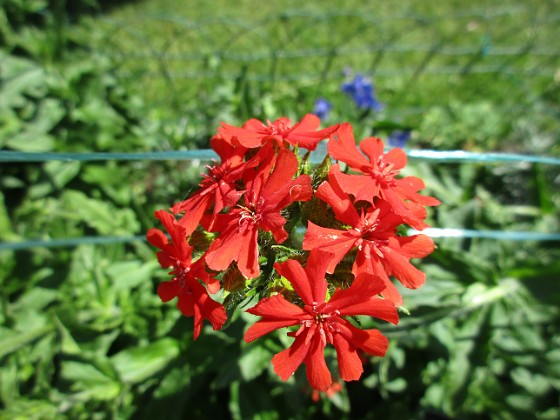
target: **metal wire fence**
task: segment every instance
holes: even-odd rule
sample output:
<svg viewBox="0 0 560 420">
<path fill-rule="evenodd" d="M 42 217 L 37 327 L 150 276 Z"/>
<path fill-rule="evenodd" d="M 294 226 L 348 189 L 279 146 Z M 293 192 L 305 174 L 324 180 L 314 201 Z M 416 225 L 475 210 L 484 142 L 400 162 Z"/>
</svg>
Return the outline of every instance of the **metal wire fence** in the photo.
<svg viewBox="0 0 560 420">
<path fill-rule="evenodd" d="M 375 80 L 390 117 L 418 114 L 433 106 L 443 106 L 454 100 L 467 102 L 483 98 L 499 105 L 501 112 L 514 119 L 547 95 L 550 86 L 560 82 L 559 43 L 560 12 L 555 1 L 542 0 L 537 7 L 527 3 L 431 13 L 394 13 L 388 7 L 373 15 L 350 11 L 323 12 L 293 11 L 272 14 L 254 21 L 235 18 L 195 19 L 159 14 L 137 15 L 133 18 L 105 19 L 101 21 L 102 35 L 92 42 L 92 52 L 109 56 L 118 63 L 117 79 L 129 90 L 143 96 L 149 108 L 168 110 L 171 115 L 185 110 L 175 105 L 228 81 L 262 85 L 270 95 L 298 96 L 296 92 L 304 92 L 304 103 L 311 104 L 317 95 L 336 92 L 349 69 L 371 76 Z M 217 157 L 210 149 L 143 153 L 31 153 L 0 151 L 0 162 L 19 162 L 131 160 L 207 160 Z M 435 163 L 463 162 L 502 163 L 528 162 L 538 164 L 560 165 L 560 159 L 552 157 L 501 153 L 476 153 L 461 151 L 408 150 L 409 158 Z M 486 238 L 501 240 L 560 240 L 560 233 L 482 231 L 444 228 L 424 231 L 433 237 Z M 136 241 L 144 237 L 91 237 L 0 243 L 0 249 L 16 250 L 37 247 L 56 247 Z M 557 115 L 554 107 L 543 107 L 542 112 Z"/>
<path fill-rule="evenodd" d="M 336 85 L 350 69 L 373 76 L 391 113 L 402 115 L 419 113 L 431 106 L 447 104 L 451 100 L 471 100 L 481 97 L 480 91 L 498 89 L 509 94 L 491 98 L 517 112 L 523 112 L 536 98 L 526 93 L 530 90 L 540 96 L 549 84 L 560 77 L 558 62 L 560 51 L 557 42 L 560 13 L 553 2 L 542 1 L 539 8 L 527 3 L 426 14 L 381 11 L 375 15 L 342 10 L 333 12 L 290 11 L 273 14 L 254 21 L 231 18 L 193 20 L 178 16 L 154 14 L 127 19 L 104 21 L 106 35 L 98 47 L 120 62 L 120 77 L 136 86 L 139 93 L 146 94 L 154 107 L 165 107 L 193 96 L 206 81 L 208 89 L 219 80 L 263 84 L 274 94 L 291 89 L 307 89 L 308 96 L 320 93 L 325 84 Z"/>
<path fill-rule="evenodd" d="M 35 153 L 0 151 L 0 162 L 46 162 L 55 160 L 68 161 L 95 161 L 118 160 L 124 161 L 151 160 L 209 160 L 219 157 L 211 150 L 193 150 L 189 151 L 156 152 L 148 153 Z M 495 153 L 491 154 L 456 151 L 410 150 L 407 155 L 412 159 L 433 163 L 476 162 L 489 164 L 496 163 L 515 163 L 526 162 L 540 164 L 547 164 L 560 166 L 560 159 L 550 157 Z M 560 233 L 522 232 L 444 228 L 430 228 L 421 232 L 435 238 L 481 238 L 508 241 L 560 241 Z M 70 247 L 87 244 L 108 244 L 125 243 L 145 240 L 145 236 L 131 236 L 127 237 L 111 236 L 85 236 L 78 238 L 71 238 L 40 240 L 29 240 L 17 242 L 0 242 L 0 250 L 22 250 L 41 247 L 47 248 Z M 413 235 L 420 232 L 411 229 L 408 233 Z M 320 157 L 310 159 L 316 163 L 320 162 Z"/>
</svg>

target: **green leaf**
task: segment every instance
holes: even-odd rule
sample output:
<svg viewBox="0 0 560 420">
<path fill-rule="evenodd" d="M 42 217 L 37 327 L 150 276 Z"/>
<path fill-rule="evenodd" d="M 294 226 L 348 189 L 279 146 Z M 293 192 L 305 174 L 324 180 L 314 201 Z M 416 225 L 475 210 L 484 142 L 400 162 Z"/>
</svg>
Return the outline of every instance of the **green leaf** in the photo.
<svg viewBox="0 0 560 420">
<path fill-rule="evenodd" d="M 78 161 L 67 162 L 55 161 L 51 161 L 46 163 L 44 167 L 46 172 L 48 173 L 53 183 L 57 188 L 61 189 L 77 175 L 80 171 L 81 167 L 81 163 Z"/>
<path fill-rule="evenodd" d="M 83 192 L 74 190 L 68 190 L 64 192 L 63 199 L 68 209 L 87 224 L 99 231 L 99 233 L 106 235 L 128 235 L 138 231 L 140 226 L 132 210 L 128 209 L 120 209 L 116 208 L 109 203 L 93 199 L 86 196 Z"/>
<path fill-rule="evenodd" d="M 17 236 L 12 228 L 12 226 L 5 203 L 3 194 L 0 190 L 0 239 L 7 240 L 12 240 L 17 239 Z"/>
<path fill-rule="evenodd" d="M 238 363 L 241 374 L 244 380 L 249 381 L 257 377 L 270 365 L 273 354 L 267 347 L 265 343 L 255 342 L 248 345 L 243 349 L 241 357 L 239 359 Z"/>
<path fill-rule="evenodd" d="M 87 401 L 92 399 L 97 400 L 111 400 L 117 396 L 121 390 L 121 385 L 116 381 L 103 373 L 93 365 L 77 361 L 66 360 L 62 364 L 62 377 L 66 380 L 72 382 L 71 389 L 78 392 L 72 397 L 80 400 Z"/>
<path fill-rule="evenodd" d="M 51 151 L 54 147 L 54 138 L 50 135 L 42 132 L 34 131 L 32 127 L 31 128 L 23 131 L 8 139 L 5 143 L 6 146 L 16 151 L 29 152 L 44 152 Z"/>
<path fill-rule="evenodd" d="M 522 387 L 530 394 L 534 396 L 539 396 L 543 395 L 550 390 L 550 384 L 544 376 L 537 373 L 532 372 L 527 369 L 523 367 L 517 367 L 511 371 L 511 377 L 515 383 Z"/>
<path fill-rule="evenodd" d="M 142 382 L 152 377 L 169 365 L 172 361 L 179 353 L 179 343 L 175 340 L 171 338 L 164 338 L 143 347 L 137 347 L 124 350 L 118 353 L 111 358 L 117 371 L 124 382 L 134 384 Z"/>
<path fill-rule="evenodd" d="M 31 344 L 49 334 L 52 330 L 52 326 L 46 325 L 22 333 L 4 329 L 1 335 L 0 342 L 0 359 L 5 356 Z"/>
<path fill-rule="evenodd" d="M 114 290 L 129 290 L 134 288 L 143 283 L 150 281 L 154 269 L 158 267 L 157 261 L 153 261 L 149 263 L 143 263 L 137 260 L 132 261 L 122 261 L 114 263 L 107 268 L 106 273 L 112 278 Z"/>
<path fill-rule="evenodd" d="M 261 386 L 256 382 L 243 383 L 235 382 L 230 385 L 230 391 L 231 395 L 229 405 L 231 415 L 234 420 L 247 419 L 269 419 L 274 420 L 280 418 L 280 415 L 274 407 L 270 394 L 266 387 Z"/>
<path fill-rule="evenodd" d="M 2 84 L 2 101 L 9 106 L 15 108 L 24 106 L 27 101 L 24 95 L 29 94 L 33 96 L 42 96 L 46 93 L 45 76 L 44 70 L 32 61 L 10 55 L 0 54 L 0 62 L 2 62 L 2 73 L 0 73 Z"/>
<path fill-rule="evenodd" d="M 10 401 L 8 406 L 1 411 L 0 416 L 0 420 L 33 420 L 56 419 L 61 419 L 61 418 L 58 406 L 51 401 L 34 399 L 30 400 L 23 399 L 19 399 L 14 401 Z"/>
</svg>

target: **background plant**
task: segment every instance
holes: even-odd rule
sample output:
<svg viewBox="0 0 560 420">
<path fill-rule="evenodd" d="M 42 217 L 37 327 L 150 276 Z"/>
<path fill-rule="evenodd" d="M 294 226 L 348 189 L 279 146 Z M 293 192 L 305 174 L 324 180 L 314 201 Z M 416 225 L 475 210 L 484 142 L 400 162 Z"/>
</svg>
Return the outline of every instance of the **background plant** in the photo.
<svg viewBox="0 0 560 420">
<path fill-rule="evenodd" d="M 0 147 L 4 150 L 32 152 L 150 151 L 205 148 L 219 121 L 237 124 L 249 118 L 272 119 L 285 115 L 295 120 L 312 111 L 316 98 L 323 97 L 333 104 L 325 124 L 342 120 L 352 121 L 360 139 L 374 132 L 386 137 L 395 125 L 412 130 L 408 147 L 515 152 L 558 156 L 559 110 L 557 2 L 552 0 L 507 1 L 491 7 L 484 2 L 400 2 L 396 5 L 350 1 L 341 9 L 337 2 L 309 2 L 299 7 L 288 1 L 257 8 L 251 0 L 230 8 L 227 3 L 190 2 L 186 11 L 183 2 L 121 2 L 123 7 L 108 9 L 108 3 L 4 0 L 0 9 Z M 511 242 L 480 238 L 439 238 L 437 251 L 420 267 L 429 274 L 421 293 L 404 297 L 411 318 L 404 317 L 396 331 L 383 331 L 394 344 L 383 363 L 367 362 L 363 383 L 353 383 L 313 404 L 310 390 L 278 381 L 268 369 L 271 356 L 286 346 L 281 335 L 244 345 L 245 315 L 236 314 L 226 334 L 208 331 L 192 346 L 192 325 L 156 298 L 156 286 L 165 276 L 153 262 L 153 251 L 142 241 L 58 248 L 0 249 L 1 308 L 0 347 L 0 400 L 3 418 L 181 417 L 353 418 L 487 415 L 494 418 L 558 418 L 560 365 L 558 349 L 558 242 Z M 3 163 L 0 167 L 0 237 L 2 241 L 140 235 L 153 225 L 152 213 L 197 185 L 201 161 L 80 162 L 53 161 L 45 163 Z M 407 171 L 422 177 L 444 204 L 430 215 L 433 226 L 508 231 L 559 232 L 558 168 L 551 166 L 520 164 L 429 164 L 415 162 Z M 341 92 L 347 68 L 371 78 L 383 109 L 362 120 L 350 97 Z"/>
</svg>

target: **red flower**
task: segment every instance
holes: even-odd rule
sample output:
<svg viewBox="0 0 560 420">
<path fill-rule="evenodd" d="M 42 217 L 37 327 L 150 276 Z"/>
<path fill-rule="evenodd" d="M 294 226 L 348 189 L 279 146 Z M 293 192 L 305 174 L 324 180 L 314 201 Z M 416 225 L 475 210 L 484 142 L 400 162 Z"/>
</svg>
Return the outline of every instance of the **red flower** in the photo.
<svg viewBox="0 0 560 420">
<path fill-rule="evenodd" d="M 208 173 L 202 175 L 204 179 L 199 185 L 199 189 L 187 199 L 174 205 L 171 209 L 174 214 L 185 213 L 178 223 L 185 227 L 188 235 L 195 230 L 205 212 L 213 206 L 213 213 L 217 214 L 225 207 L 230 207 L 235 205 L 244 192 L 236 190 L 235 182 L 240 179 L 243 170 L 257 164 L 259 160 L 253 159 L 249 162 L 244 162 L 244 158 L 247 148 L 240 146 L 233 146 L 219 136 L 215 136 L 210 141 L 212 148 L 217 152 L 221 159 L 220 165 L 206 166 Z"/>
<path fill-rule="evenodd" d="M 332 398 L 335 394 L 342 391 L 343 387 L 343 385 L 339 382 L 338 381 L 334 381 L 325 392 L 325 393 L 328 398 Z M 315 403 L 319 401 L 321 396 L 321 392 L 315 389 L 313 389 L 311 394 L 311 398 L 314 403 L 315 401 Z"/>
<path fill-rule="evenodd" d="M 370 355 L 383 356 L 388 348 L 388 340 L 377 330 L 360 330 L 346 320 L 343 316 L 369 315 L 394 323 L 398 323 L 398 315 L 392 302 L 381 299 L 377 296 L 385 287 L 384 282 L 374 275 L 363 273 L 356 277 L 350 288 L 343 290 L 337 289 L 330 300 L 326 303 L 327 285 L 324 274 L 331 256 L 321 251 L 315 250 L 310 253 L 305 270 L 295 259 L 275 264 L 276 270 L 289 281 L 302 300 L 305 307 L 301 308 L 289 302 L 280 294 L 262 300 L 247 312 L 263 317 L 246 331 L 245 341 L 250 342 L 274 330 L 285 327 L 299 325 L 297 332 L 289 333 L 295 340 L 289 348 L 275 355 L 272 360 L 274 370 L 283 380 L 287 380 L 302 363 L 306 364 L 307 377 L 312 388 L 322 391 L 327 391 L 333 382 L 324 358 L 324 349 L 327 343 L 336 347 L 338 366 L 341 379 L 347 381 L 358 380 L 364 370 L 357 350 L 361 349 Z"/>
<path fill-rule="evenodd" d="M 349 175 L 341 172 L 338 165 L 334 165 L 332 170 L 343 191 L 354 196 L 357 201 L 363 200 L 373 204 L 374 198 L 378 197 L 388 202 L 395 213 L 401 216 L 407 224 L 417 229 L 422 229 L 428 227 L 424 222 L 426 211 L 422 206 L 439 206 L 440 201 L 432 197 L 422 195 L 417 192 L 425 187 L 424 183 L 420 178 L 409 176 L 400 179 L 396 178 L 400 170 L 406 166 L 407 156 L 401 148 L 394 148 L 384 155 L 384 146 L 381 139 L 372 137 L 364 139 L 359 146 L 364 155 L 357 148 L 350 123 L 341 124 L 336 136 L 332 136 L 328 144 L 328 150 L 333 158 L 346 163 L 352 169 L 365 175 Z"/>
<path fill-rule="evenodd" d="M 250 119 L 240 128 L 229 125 L 222 122 L 218 132 L 228 141 L 233 144 L 239 144 L 248 148 L 255 148 L 269 142 L 275 142 L 281 147 L 286 143 L 310 150 L 315 150 L 319 142 L 326 138 L 338 128 L 338 125 L 333 126 L 317 131 L 320 124 L 320 120 L 315 114 L 306 114 L 301 121 L 293 125 L 290 119 L 283 117 L 276 120 L 272 123 L 268 120 L 266 125 L 255 119 Z"/>
<path fill-rule="evenodd" d="M 206 289 L 197 280 L 202 280 L 207 286 L 210 293 L 216 293 L 220 288 L 219 282 L 208 274 L 201 259 L 192 262 L 192 247 L 186 243 L 186 229 L 178 223 L 172 215 L 163 210 L 155 211 L 155 216 L 160 220 L 169 233 L 172 242 L 169 242 L 168 238 L 161 230 L 153 228 L 147 232 L 147 239 L 150 244 L 160 249 L 157 255 L 158 261 L 163 268 L 173 268 L 170 272 L 174 277 L 171 281 L 159 283 L 158 294 L 163 302 L 167 302 L 178 296 L 178 307 L 185 316 L 194 316 L 194 339 L 196 340 L 200 333 L 203 319 L 208 319 L 215 330 L 221 329 L 227 318 L 224 307 L 210 297 Z"/>
<path fill-rule="evenodd" d="M 327 267 L 327 272 L 333 273 L 336 266 L 348 252 L 357 247 L 356 258 L 352 270 L 355 276 L 365 272 L 375 274 L 385 281 L 386 289 L 380 294 L 398 305 L 402 305 L 402 297 L 388 276 L 394 276 L 407 288 L 419 288 L 425 281 L 425 274 L 409 263 L 410 258 L 422 258 L 434 251 L 434 244 L 432 239 L 424 235 L 406 237 L 398 236 L 395 232 L 396 227 L 403 223 L 403 218 L 392 212 L 389 204 L 381 199 L 376 202 L 377 207 L 370 206 L 358 213 L 349 195 L 342 191 L 335 174 L 329 173 L 329 182 L 322 183 L 317 190 L 316 196 L 331 206 L 337 219 L 350 227 L 346 230 L 340 230 L 318 226 L 310 221 L 303 242 L 303 249 L 307 250 L 320 249 L 332 253 L 333 257 Z"/>
<path fill-rule="evenodd" d="M 263 158 L 262 163 L 259 167 L 252 170 L 245 171 L 243 176 L 246 187 L 245 199 L 244 205 L 239 205 L 232 209 L 226 214 L 218 214 L 213 225 L 206 228 L 211 231 L 221 233 L 210 246 L 205 256 L 205 260 L 210 268 L 216 270 L 226 270 L 232 261 L 237 261 L 238 268 L 245 277 L 250 278 L 257 277 L 260 273 L 258 260 L 259 256 L 259 250 L 257 240 L 259 229 L 264 231 L 271 232 L 276 242 L 280 243 L 287 239 L 288 235 L 284 228 L 286 220 L 279 212 L 294 201 L 305 201 L 310 199 L 312 194 L 310 177 L 304 174 L 292 180 L 298 168 L 298 162 L 295 154 L 286 149 L 280 149 L 277 156 L 268 161 Z"/>
</svg>

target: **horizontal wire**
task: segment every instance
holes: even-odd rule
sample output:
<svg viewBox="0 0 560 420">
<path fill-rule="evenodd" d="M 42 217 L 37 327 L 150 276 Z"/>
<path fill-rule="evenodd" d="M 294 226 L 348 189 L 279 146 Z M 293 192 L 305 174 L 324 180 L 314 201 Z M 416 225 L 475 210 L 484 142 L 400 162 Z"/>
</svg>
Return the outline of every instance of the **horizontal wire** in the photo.
<svg viewBox="0 0 560 420">
<path fill-rule="evenodd" d="M 0 151 L 0 162 L 36 162 L 59 161 L 106 161 L 110 160 L 129 161 L 191 160 L 211 160 L 219 157 L 212 149 L 202 149 L 200 150 L 166 151 L 135 153 L 106 152 L 68 153 Z M 523 162 L 556 165 L 560 165 L 560 158 L 530 155 L 506 153 L 482 153 L 462 151 L 461 150 L 447 151 L 417 149 L 405 150 L 411 160 L 432 161 L 443 163 L 466 162 L 499 163 L 510 163 Z M 319 163 L 324 159 L 324 154 L 318 153 L 312 153 L 311 158 L 312 163 Z"/>
<path fill-rule="evenodd" d="M 478 230 L 452 228 L 429 228 L 419 231 L 412 229 L 408 231 L 408 235 L 415 235 L 422 234 L 434 238 L 474 238 L 491 239 L 507 241 L 560 241 L 560 233 L 547 233 L 535 232 L 513 231 Z"/>
<path fill-rule="evenodd" d="M 513 76 L 528 76 L 552 78 L 558 69 L 551 67 L 539 67 L 531 69 L 512 69 L 505 68 L 501 65 L 495 65 L 493 66 L 476 66 L 468 70 L 470 74 L 486 75 L 495 74 Z M 187 80 L 210 79 L 216 76 L 208 71 L 179 72 L 167 71 L 165 75 L 160 72 L 149 71 L 139 76 L 134 72 L 122 71 L 123 77 L 130 77 L 169 78 L 173 80 L 189 79 Z M 280 81 L 314 81 L 319 79 L 319 75 L 316 71 L 315 73 L 301 73 L 285 75 L 275 75 L 273 76 L 264 74 L 248 73 L 243 76 L 244 79 L 255 82 Z M 396 69 L 378 69 L 375 73 L 375 77 L 393 77 L 414 75 L 418 71 L 416 67 Z M 421 74 L 434 76 L 443 75 L 457 75 L 465 68 L 462 66 L 447 66 L 424 69 Z M 238 72 L 225 72 L 220 74 L 220 78 L 226 80 L 238 80 L 240 76 Z M 338 75 L 332 75 L 324 79 L 341 79 Z"/>
<path fill-rule="evenodd" d="M 5 250 L 22 250 L 36 248 L 58 248 L 73 247 L 81 245 L 91 245 L 127 243 L 146 240 L 145 236 L 131 236 L 127 237 L 109 236 L 87 236 L 76 238 L 53 239 L 43 240 L 29 240 L 18 242 L 0 242 L 0 251 Z"/>
<path fill-rule="evenodd" d="M 219 157 L 212 149 L 203 149 L 201 150 L 167 151 L 149 152 L 134 153 L 118 152 L 86 152 L 82 153 L 66 152 L 57 153 L 55 152 L 30 152 L 0 151 L 0 162 L 36 162 L 59 161 L 100 161 L 117 160 L 121 161 L 174 160 L 210 160 Z"/>
<path fill-rule="evenodd" d="M 466 229 L 444 228 L 428 228 L 421 231 L 411 229 L 407 232 L 410 236 L 421 234 L 434 238 L 474 238 L 491 239 L 505 241 L 560 241 L 560 233 L 543 233 L 537 232 L 515 231 L 477 230 Z M 30 240 L 18 242 L 0 242 L 0 251 L 5 250 L 22 250 L 36 248 L 62 248 L 73 247 L 81 245 L 99 245 L 125 243 L 142 241 L 146 241 L 146 237 L 142 235 L 122 237 L 116 236 L 88 236 L 76 238 L 55 239 L 41 240 Z"/>
<path fill-rule="evenodd" d="M 560 158 L 541 156 L 506 153 L 481 153 L 462 151 L 461 150 L 451 151 L 421 150 L 406 150 L 408 156 L 413 160 L 439 161 L 443 163 L 460 162 L 466 162 L 503 163 L 525 162 L 546 164 L 555 165 L 560 165 Z"/>
<path fill-rule="evenodd" d="M 190 62 L 194 60 L 204 60 L 212 56 L 218 57 L 223 60 L 243 62 L 250 63 L 270 59 L 273 55 L 274 59 L 288 59 L 333 56 L 344 56 L 371 53 L 432 53 L 436 55 L 467 56 L 482 54 L 489 57 L 494 56 L 518 56 L 522 55 L 531 56 L 560 57 L 560 50 L 547 48 L 533 48 L 527 51 L 527 46 L 494 46 L 484 49 L 480 46 L 443 47 L 434 50 L 433 44 L 419 45 L 401 45 L 356 47 L 352 48 L 344 47 L 331 47 L 308 49 L 302 49 L 291 51 L 284 50 L 276 51 L 265 51 L 246 53 L 237 53 L 222 51 L 200 53 L 196 52 L 188 53 L 165 53 L 157 54 L 143 51 L 125 52 L 107 52 L 110 56 L 122 59 L 139 60 L 152 59 L 166 61 L 183 61 Z M 391 73 L 398 75 L 404 72 L 397 69 Z"/>
</svg>

